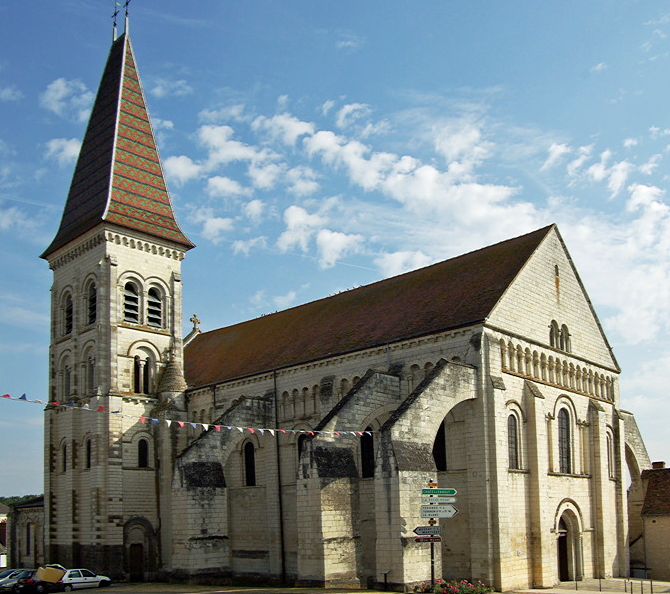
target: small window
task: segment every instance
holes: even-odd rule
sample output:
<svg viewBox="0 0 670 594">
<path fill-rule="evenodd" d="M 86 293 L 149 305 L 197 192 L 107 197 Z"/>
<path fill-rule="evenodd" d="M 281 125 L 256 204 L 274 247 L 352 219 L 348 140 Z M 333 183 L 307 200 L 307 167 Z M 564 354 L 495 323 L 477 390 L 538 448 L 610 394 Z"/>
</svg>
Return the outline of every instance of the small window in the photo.
<svg viewBox="0 0 670 594">
<path fill-rule="evenodd" d="M 95 386 L 95 358 L 90 356 L 87 360 L 86 373 L 86 387 L 89 394 L 93 393 Z"/>
<path fill-rule="evenodd" d="M 150 288 L 148 292 L 147 305 L 147 322 L 149 326 L 160 328 L 163 327 L 163 305 L 160 292 L 155 288 Z"/>
<path fill-rule="evenodd" d="M 138 441 L 138 467 L 143 468 L 149 468 L 149 450 L 148 441 L 143 438 Z"/>
<path fill-rule="evenodd" d="M 133 283 L 127 282 L 124 288 L 124 322 L 135 323 L 135 324 L 139 323 L 139 299 L 137 287 Z"/>
<path fill-rule="evenodd" d="M 244 447 L 244 459 L 245 481 L 245 486 L 256 486 L 255 454 L 255 449 L 253 443 L 247 442 Z"/>
<path fill-rule="evenodd" d="M 560 334 L 558 323 L 553 319 L 550 325 L 550 346 L 555 348 L 559 348 L 560 342 L 560 338 L 559 334 Z"/>
<path fill-rule="evenodd" d="M 64 317 L 64 329 L 63 327 L 64 334 L 71 334 L 73 329 L 73 303 L 71 295 L 67 294 L 65 298 L 64 303 L 63 313 Z"/>
<path fill-rule="evenodd" d="M 69 400 L 71 393 L 71 370 L 69 366 L 65 366 L 63 370 L 63 375 L 62 380 L 63 378 L 62 389 L 62 396 L 64 400 Z"/>
<path fill-rule="evenodd" d="M 572 469 L 571 464 L 571 442 L 570 417 L 568 411 L 563 407 L 558 414 L 558 439 L 559 461 L 559 468 L 561 473 L 571 473 Z"/>
<path fill-rule="evenodd" d="M 142 394 L 150 394 L 154 370 L 153 366 L 153 362 L 151 358 L 142 359 L 138 356 L 134 356 L 133 377 L 133 388 L 135 393 Z"/>
<path fill-rule="evenodd" d="M 371 427 L 367 426 L 363 434 L 360 438 L 361 468 L 361 474 L 362 478 L 367 478 L 374 477 L 375 473 L 375 463 L 374 440 Z"/>
<path fill-rule="evenodd" d="M 92 282 L 88 287 L 87 302 L 87 323 L 92 324 L 96 322 L 97 316 L 97 291 L 96 284 Z"/>
<path fill-rule="evenodd" d="M 26 527 L 26 555 L 30 555 L 31 554 L 32 546 L 31 548 L 32 540 L 32 524 L 27 522 Z"/>
<path fill-rule="evenodd" d="M 518 420 L 515 414 L 510 414 L 508 417 L 507 427 L 508 447 L 508 460 L 510 469 L 520 469 L 519 442 Z"/>
<path fill-rule="evenodd" d="M 297 449 L 298 461 L 300 460 L 302 453 L 304 449 L 305 443 L 309 437 L 305 434 L 301 434 L 298 438 L 297 443 Z"/>
<path fill-rule="evenodd" d="M 92 439 L 90 438 L 86 440 L 85 451 L 85 467 L 90 470 L 92 463 Z"/>
<path fill-rule="evenodd" d="M 61 467 L 62 472 L 66 472 L 67 470 L 67 445 L 63 443 L 61 453 L 62 456 Z"/>
</svg>

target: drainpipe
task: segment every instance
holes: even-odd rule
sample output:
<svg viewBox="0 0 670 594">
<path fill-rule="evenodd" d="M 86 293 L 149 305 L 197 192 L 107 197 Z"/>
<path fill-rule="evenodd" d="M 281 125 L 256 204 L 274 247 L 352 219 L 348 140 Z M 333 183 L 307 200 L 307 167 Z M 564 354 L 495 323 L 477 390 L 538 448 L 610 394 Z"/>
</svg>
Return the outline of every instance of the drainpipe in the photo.
<svg viewBox="0 0 670 594">
<path fill-rule="evenodd" d="M 283 509 L 283 499 L 281 477 L 280 436 L 278 414 L 277 374 L 276 368 L 273 372 L 274 417 L 275 443 L 277 484 L 280 544 L 281 566 L 281 583 L 283 586 L 286 582 L 285 536 L 284 532 Z"/>
</svg>

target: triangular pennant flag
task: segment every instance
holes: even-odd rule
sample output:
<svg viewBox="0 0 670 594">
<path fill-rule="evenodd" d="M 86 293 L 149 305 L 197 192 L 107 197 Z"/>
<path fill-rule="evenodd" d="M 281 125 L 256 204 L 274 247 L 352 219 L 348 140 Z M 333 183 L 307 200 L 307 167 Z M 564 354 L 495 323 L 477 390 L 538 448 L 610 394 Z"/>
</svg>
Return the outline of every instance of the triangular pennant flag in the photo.
<svg viewBox="0 0 670 594">
<path fill-rule="evenodd" d="M 3 394 L 2 397 L 5 398 L 11 398 L 9 394 Z"/>
<path fill-rule="evenodd" d="M 256 432 L 255 431 L 254 428 L 248 428 L 248 430 L 252 433 Z"/>
<path fill-rule="evenodd" d="M 142 416 L 139 417 L 139 418 L 142 424 L 145 424 L 146 420 L 146 418 Z"/>
<path fill-rule="evenodd" d="M 58 402 L 55 401 L 48 403 L 54 406 L 58 406 L 61 404 Z M 9 397 L 8 394 L 7 397 Z"/>
<path fill-rule="evenodd" d="M 356 431 L 356 432 L 359 436 L 363 436 L 363 432 L 359 431 Z"/>
<path fill-rule="evenodd" d="M 115 410 L 110 412 L 113 414 L 120 414 L 120 411 L 119 410 Z"/>
<path fill-rule="evenodd" d="M 23 394 L 21 394 L 23 395 L 19 397 L 19 400 L 27 400 L 27 397 L 25 393 Z"/>
<path fill-rule="evenodd" d="M 99 405 L 96 410 L 98 411 L 96 412 L 104 412 L 104 407 L 103 405 Z"/>
<path fill-rule="evenodd" d="M 269 431 L 274 438 L 275 433 L 274 430 L 270 429 L 266 430 Z"/>
<path fill-rule="evenodd" d="M 192 425 L 190 426 L 195 429 L 197 426 L 197 424 L 192 422 L 188 424 Z"/>
<path fill-rule="evenodd" d="M 177 422 L 181 428 L 183 428 L 185 424 L 183 421 L 177 421 Z"/>
<path fill-rule="evenodd" d="M 75 401 L 71 400 L 67 403 L 67 407 L 71 408 L 74 407 L 74 402 Z"/>
<path fill-rule="evenodd" d="M 279 430 L 283 433 L 286 433 L 286 430 L 282 429 Z"/>
<path fill-rule="evenodd" d="M 372 432 L 371 431 L 367 431 L 367 430 L 363 433 L 369 434 L 367 435 L 372 436 Z"/>
<path fill-rule="evenodd" d="M 172 421 L 168 419 L 166 419 L 166 424 L 169 428 L 171 425 Z"/>
<path fill-rule="evenodd" d="M 226 429 L 231 430 L 232 430 L 233 427 L 231 426 L 224 426 Z"/>
<path fill-rule="evenodd" d="M 243 428 L 241 427 L 235 427 L 241 432 L 243 432 Z"/>
<path fill-rule="evenodd" d="M 340 433 L 336 431 L 333 432 L 333 433 L 338 436 L 340 435 Z"/>
<path fill-rule="evenodd" d="M 209 427 L 209 424 L 202 424 L 203 429 L 206 431 L 208 431 Z"/>
<path fill-rule="evenodd" d="M 264 429 L 258 429 L 258 431 L 262 434 L 260 435 L 264 435 Z"/>
<path fill-rule="evenodd" d="M 87 403 L 85 403 L 82 408 L 86 410 L 90 410 L 89 404 Z"/>
<path fill-rule="evenodd" d="M 309 433 L 313 436 L 315 435 L 314 431 L 306 431 Z"/>
<path fill-rule="evenodd" d="M 217 432 L 220 432 L 221 426 L 219 425 L 214 425 L 215 428 Z"/>
<path fill-rule="evenodd" d="M 159 424 L 158 423 L 158 419 L 154 418 L 151 418 L 152 423 L 155 425 Z"/>
<path fill-rule="evenodd" d="M 31 401 L 33 402 L 41 404 L 47 404 L 44 401 L 40 400 L 33 400 L 35 401 Z"/>
</svg>

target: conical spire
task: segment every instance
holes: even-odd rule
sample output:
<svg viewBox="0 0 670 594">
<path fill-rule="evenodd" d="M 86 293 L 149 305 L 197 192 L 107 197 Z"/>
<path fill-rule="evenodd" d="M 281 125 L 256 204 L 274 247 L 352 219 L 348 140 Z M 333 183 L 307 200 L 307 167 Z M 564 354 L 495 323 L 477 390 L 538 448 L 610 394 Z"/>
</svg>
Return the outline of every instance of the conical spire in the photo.
<svg viewBox="0 0 670 594">
<path fill-rule="evenodd" d="M 187 249 L 194 247 L 181 230 L 175 218 L 163 173 L 129 37 L 125 33 L 113 42 L 79 155 L 59 229 L 53 241 L 41 256 L 45 258 L 64 245 L 104 221 L 145 233 L 180 244 Z"/>
</svg>

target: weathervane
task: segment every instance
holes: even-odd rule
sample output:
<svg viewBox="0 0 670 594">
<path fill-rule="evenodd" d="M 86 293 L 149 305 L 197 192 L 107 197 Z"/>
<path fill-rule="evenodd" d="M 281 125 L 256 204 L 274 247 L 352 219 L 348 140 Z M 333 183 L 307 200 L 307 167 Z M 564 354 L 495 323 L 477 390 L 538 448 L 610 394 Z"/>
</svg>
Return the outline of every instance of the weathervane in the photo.
<svg viewBox="0 0 670 594">
<path fill-rule="evenodd" d="M 131 0 L 125 0 L 123 5 L 118 1 L 114 0 L 114 11 L 112 16 L 113 22 L 113 40 L 115 40 L 117 36 L 117 18 L 120 12 L 120 7 L 123 6 L 124 10 L 124 15 L 125 19 L 124 26 L 124 33 L 128 34 L 128 22 L 129 12 L 128 7 Z"/>
</svg>

